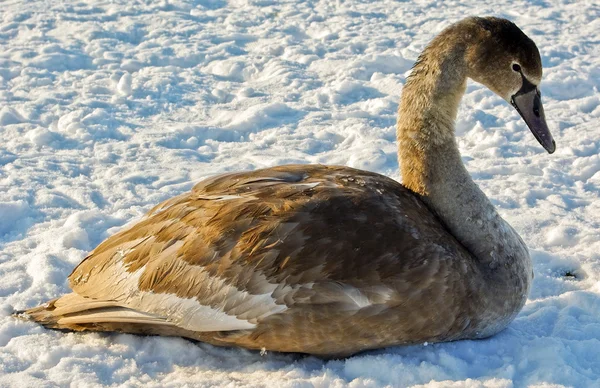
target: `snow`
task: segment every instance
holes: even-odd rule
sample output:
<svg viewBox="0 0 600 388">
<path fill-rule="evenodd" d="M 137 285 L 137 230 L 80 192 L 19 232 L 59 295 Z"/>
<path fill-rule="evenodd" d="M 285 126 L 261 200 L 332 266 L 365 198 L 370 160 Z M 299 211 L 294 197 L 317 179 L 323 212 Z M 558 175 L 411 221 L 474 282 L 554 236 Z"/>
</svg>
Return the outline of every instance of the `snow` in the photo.
<svg viewBox="0 0 600 388">
<path fill-rule="evenodd" d="M 417 0 L 411 2 L 371 1 L 170 0 L 166 1 L 83 0 L 70 1 L 8 0 L 0 3 L 0 342 L 0 386 L 188 386 L 367 387 L 392 386 L 439 387 L 593 387 L 600 378 L 600 158 L 600 6 L 596 0 L 569 2 L 488 0 L 475 3 Z M 534 261 L 535 280 L 527 305 L 508 329 L 491 339 L 377 350 L 342 360 L 324 361 L 315 358 L 212 347 L 180 339 L 111 334 L 57 333 L 11 317 L 12 310 L 32 307 L 69 291 L 66 278 L 88 251 L 162 200 L 183 192 L 204 177 L 220 172 L 251 169 L 286 163 L 321 163 L 351 165 L 398 178 L 394 125 L 402 85 L 421 49 L 441 29 L 467 15 L 491 15 L 513 19 L 539 46 L 545 69 L 542 91 L 547 119 L 558 146 L 555 154 L 549 156 L 535 140 L 514 109 L 480 85 L 469 83 L 457 124 L 458 141 L 466 166 L 482 189 L 527 242 Z"/>
</svg>

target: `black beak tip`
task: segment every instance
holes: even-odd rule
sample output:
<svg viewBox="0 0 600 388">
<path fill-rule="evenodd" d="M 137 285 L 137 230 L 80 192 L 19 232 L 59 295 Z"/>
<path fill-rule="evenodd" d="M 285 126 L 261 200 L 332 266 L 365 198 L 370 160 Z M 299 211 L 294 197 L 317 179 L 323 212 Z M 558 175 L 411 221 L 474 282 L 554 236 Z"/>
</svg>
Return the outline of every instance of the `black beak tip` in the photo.
<svg viewBox="0 0 600 388">
<path fill-rule="evenodd" d="M 556 144 L 554 140 L 552 140 L 552 146 L 547 148 L 546 149 L 549 154 L 553 154 L 555 152 L 556 148 Z"/>
</svg>

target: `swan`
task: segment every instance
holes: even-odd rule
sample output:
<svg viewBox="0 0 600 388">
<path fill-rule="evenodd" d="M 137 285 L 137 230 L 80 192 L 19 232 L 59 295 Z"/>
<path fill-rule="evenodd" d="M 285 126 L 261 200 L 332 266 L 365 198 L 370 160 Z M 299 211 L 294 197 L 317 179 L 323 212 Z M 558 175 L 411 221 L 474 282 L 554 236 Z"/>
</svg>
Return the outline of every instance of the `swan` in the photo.
<svg viewBox="0 0 600 388">
<path fill-rule="evenodd" d="M 100 243 L 73 271 L 68 280 L 73 292 L 18 314 L 49 328 L 76 331 L 112 331 L 142 334 L 180 336 L 216 345 L 284 352 L 298 352 L 324 357 L 345 357 L 365 350 L 398 345 L 486 338 L 506 328 L 525 304 L 533 277 L 532 263 L 525 243 L 511 226 L 503 220 L 463 166 L 455 138 L 454 124 L 468 78 L 484 85 L 515 107 L 542 146 L 551 154 L 556 146 L 547 126 L 538 87 L 543 74 L 538 47 L 512 21 L 491 17 L 469 17 L 444 29 L 421 53 L 402 91 L 397 129 L 398 152 L 403 184 L 379 174 L 341 166 L 309 165 L 287 165 L 246 172 L 227 173 L 201 181 L 189 192 L 170 199 L 153 208 L 140 222 Z"/>
</svg>

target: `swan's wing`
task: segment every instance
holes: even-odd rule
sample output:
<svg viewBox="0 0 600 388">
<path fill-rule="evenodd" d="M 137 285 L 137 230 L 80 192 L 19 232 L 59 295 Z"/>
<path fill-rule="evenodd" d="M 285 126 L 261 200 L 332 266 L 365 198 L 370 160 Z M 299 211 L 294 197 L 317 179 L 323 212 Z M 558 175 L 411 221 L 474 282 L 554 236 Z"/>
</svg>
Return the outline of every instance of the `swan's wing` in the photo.
<svg viewBox="0 0 600 388">
<path fill-rule="evenodd" d="M 150 211 L 146 218 L 131 228 L 112 236 L 96 248 L 73 272 L 69 278 L 72 289 L 79 295 L 93 301 L 109 301 L 121 307 L 165 320 L 187 330 L 198 331 L 222 331 L 251 329 L 268 317 L 295 307 L 319 304 L 335 305 L 336 310 L 352 312 L 375 305 L 400 303 L 406 291 L 416 284 L 395 277 L 399 272 L 416 279 L 424 278 L 422 271 L 436 272 L 440 266 L 422 265 L 423 247 L 420 238 L 438 238 L 441 242 L 449 236 L 432 236 L 441 225 L 423 206 L 421 202 L 395 182 L 382 176 L 341 167 L 307 166 L 286 166 L 277 168 L 220 176 L 201 182 L 191 192 L 166 201 Z M 416 223 L 430 227 L 417 228 Z"/>
</svg>

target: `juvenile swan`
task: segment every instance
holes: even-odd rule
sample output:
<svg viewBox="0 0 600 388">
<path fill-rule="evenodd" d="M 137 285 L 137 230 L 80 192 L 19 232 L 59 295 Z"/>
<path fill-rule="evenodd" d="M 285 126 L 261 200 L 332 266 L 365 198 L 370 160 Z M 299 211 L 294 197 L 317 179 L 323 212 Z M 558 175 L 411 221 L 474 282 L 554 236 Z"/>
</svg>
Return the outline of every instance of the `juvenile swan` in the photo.
<svg viewBox="0 0 600 388">
<path fill-rule="evenodd" d="M 110 331 L 187 337 L 217 345 L 313 354 L 324 357 L 342 357 L 368 349 L 397 345 L 488 337 L 504 329 L 513 320 L 526 301 L 533 274 L 527 247 L 514 229 L 503 220 L 463 166 L 454 136 L 454 123 L 468 77 L 487 86 L 517 109 L 539 142 L 551 154 L 556 147 L 546 124 L 538 88 L 542 75 L 541 57 L 533 41 L 512 23 L 504 19 L 472 17 L 450 26 L 436 37 L 419 58 L 402 92 L 397 131 L 403 185 L 382 175 L 341 166 L 290 165 L 217 176 L 200 182 L 188 193 L 172 198 L 152 209 L 142 221 L 102 242 L 68 277 L 73 292 L 20 314 L 49 328 L 82 331 Z"/>
</svg>

